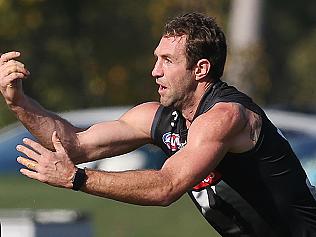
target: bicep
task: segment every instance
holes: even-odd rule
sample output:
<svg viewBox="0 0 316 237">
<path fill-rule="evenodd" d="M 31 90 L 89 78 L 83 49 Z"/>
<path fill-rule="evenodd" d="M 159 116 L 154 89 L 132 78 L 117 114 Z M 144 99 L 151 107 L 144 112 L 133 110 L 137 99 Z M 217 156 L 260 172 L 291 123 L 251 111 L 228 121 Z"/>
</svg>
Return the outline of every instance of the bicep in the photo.
<svg viewBox="0 0 316 237">
<path fill-rule="evenodd" d="M 227 112 L 220 108 L 220 111 L 216 110 L 202 115 L 195 120 L 190 127 L 186 146 L 168 159 L 162 168 L 163 172 L 167 173 L 178 191 L 183 193 L 187 191 L 204 179 L 213 171 L 231 148 L 237 138 L 242 131 L 244 126 L 244 120 L 236 115 L 235 111 L 231 109 Z"/>
<path fill-rule="evenodd" d="M 151 126 L 155 113 L 159 105 L 154 103 L 147 103 L 135 107 L 123 115 L 118 120 L 112 121 L 108 121 L 96 124 L 82 132 L 78 133 L 78 138 L 80 147 L 89 158 L 87 160 L 93 160 L 123 154 L 133 150 L 147 143 L 151 143 L 151 138 L 150 134 Z"/>
<path fill-rule="evenodd" d="M 187 145 L 166 161 L 162 169 L 169 174 L 169 176 L 172 181 L 173 185 L 178 192 L 183 193 L 187 191 L 196 185 L 210 174 L 216 167 L 225 155 L 227 151 L 227 146 L 220 141 L 214 140 L 206 140 L 192 137 L 188 139 Z M 190 140 L 194 138 L 194 141 Z"/>
</svg>

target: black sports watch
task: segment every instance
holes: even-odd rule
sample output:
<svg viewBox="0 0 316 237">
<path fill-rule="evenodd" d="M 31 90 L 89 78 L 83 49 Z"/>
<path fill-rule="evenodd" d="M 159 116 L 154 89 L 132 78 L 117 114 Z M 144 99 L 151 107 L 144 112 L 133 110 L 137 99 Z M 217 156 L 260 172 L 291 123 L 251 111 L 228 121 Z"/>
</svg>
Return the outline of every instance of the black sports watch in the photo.
<svg viewBox="0 0 316 237">
<path fill-rule="evenodd" d="M 72 182 L 73 186 L 72 189 L 76 191 L 79 191 L 85 183 L 87 179 L 87 176 L 85 172 L 85 169 L 78 168 L 75 174 L 74 178 Z"/>
</svg>

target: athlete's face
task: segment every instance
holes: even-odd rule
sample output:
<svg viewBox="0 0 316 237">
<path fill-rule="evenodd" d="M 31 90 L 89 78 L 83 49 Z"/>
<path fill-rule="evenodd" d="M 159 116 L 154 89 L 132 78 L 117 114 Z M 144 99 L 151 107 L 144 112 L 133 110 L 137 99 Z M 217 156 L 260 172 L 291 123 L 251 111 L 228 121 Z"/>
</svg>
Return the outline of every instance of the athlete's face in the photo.
<svg viewBox="0 0 316 237">
<path fill-rule="evenodd" d="M 187 70 L 187 61 L 185 53 L 185 48 L 186 36 L 177 36 L 175 37 L 162 37 L 159 44 L 155 50 L 154 54 L 156 57 L 156 62 L 154 67 L 152 71 L 152 76 L 156 78 L 156 82 L 159 86 L 158 92 L 160 95 L 160 101 L 162 105 L 167 106 L 173 105 L 178 108 L 181 109 L 185 103 L 187 103 L 193 92 L 196 86 L 196 82 L 194 78 L 193 70 Z"/>
</svg>

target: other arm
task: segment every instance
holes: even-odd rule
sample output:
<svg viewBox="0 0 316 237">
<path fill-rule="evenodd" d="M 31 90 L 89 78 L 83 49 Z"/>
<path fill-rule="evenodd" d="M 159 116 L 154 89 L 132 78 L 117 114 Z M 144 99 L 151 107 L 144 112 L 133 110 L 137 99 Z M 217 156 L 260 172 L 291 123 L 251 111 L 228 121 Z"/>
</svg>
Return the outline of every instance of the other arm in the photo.
<svg viewBox="0 0 316 237">
<path fill-rule="evenodd" d="M 155 113 L 160 104 L 157 103 L 149 103 L 138 106 L 125 114 L 121 118 L 116 121 L 99 123 L 92 126 L 88 130 L 83 130 L 74 126 L 70 123 L 54 113 L 46 110 L 38 103 L 23 93 L 21 78 L 24 79 L 30 74 L 23 64 L 13 59 L 20 56 L 20 53 L 14 52 L 9 52 L 1 56 L 0 61 L 0 88 L 6 102 L 11 110 L 15 113 L 17 117 L 24 125 L 39 141 L 43 146 L 53 151 L 54 149 L 51 138 L 54 131 L 56 131 L 65 148 L 75 164 L 86 162 L 125 153 L 151 141 L 150 136 L 151 123 Z"/>
<path fill-rule="evenodd" d="M 169 205 L 202 180 L 215 168 L 228 151 L 234 148 L 236 140 L 245 129 L 245 119 L 237 113 L 235 108 L 225 107 L 214 109 L 200 116 L 192 123 L 189 131 L 187 145 L 173 156 L 168 159 L 160 170 L 150 170 L 115 172 L 109 172 L 86 169 L 87 181 L 80 191 L 95 195 L 124 202 L 142 205 L 158 205 L 165 206 Z M 29 140 L 25 143 L 35 149 L 40 155 L 34 155 L 25 147 L 19 147 L 19 150 L 37 162 L 35 172 L 27 169 L 20 170 L 23 174 L 29 177 L 51 185 L 72 188 L 71 178 L 73 178 L 74 172 L 73 168 L 69 168 L 68 173 L 72 174 L 69 179 L 63 182 L 59 181 L 58 168 L 42 169 L 41 160 L 51 160 L 50 163 L 57 159 L 67 161 L 67 155 L 61 149 L 57 149 L 57 154 L 46 150 L 35 143 Z M 19 162 L 28 167 L 29 160 L 25 158 L 19 158 Z"/>
<path fill-rule="evenodd" d="M 75 136 L 75 133 L 81 131 L 79 129 L 57 115 L 44 109 L 41 105 L 23 93 L 22 80 L 26 79 L 30 74 L 29 72 L 22 63 L 15 60 L 21 54 L 18 52 L 8 52 L 0 56 L 0 90 L 9 108 L 14 112 L 16 116 L 33 135 L 46 147 L 53 150 L 53 146 L 51 142 L 51 138 L 53 131 L 57 131 L 66 146 L 74 143 L 78 143 Z"/>
</svg>

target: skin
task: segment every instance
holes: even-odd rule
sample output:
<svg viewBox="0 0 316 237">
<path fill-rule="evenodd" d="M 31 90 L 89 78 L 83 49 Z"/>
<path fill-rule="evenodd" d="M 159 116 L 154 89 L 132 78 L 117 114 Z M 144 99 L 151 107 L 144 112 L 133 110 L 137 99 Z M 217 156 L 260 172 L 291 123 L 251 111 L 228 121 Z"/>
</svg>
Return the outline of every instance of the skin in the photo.
<svg viewBox="0 0 316 237">
<path fill-rule="evenodd" d="M 179 109 L 188 120 L 192 121 L 195 111 L 202 96 L 211 83 L 206 76 L 210 69 L 210 63 L 206 60 L 200 60 L 194 70 L 187 70 L 186 58 L 185 53 L 184 46 L 186 39 L 185 35 L 180 37 L 163 37 L 160 42 L 154 53 L 157 60 L 152 71 L 152 76 L 156 78 L 156 82 L 159 86 L 160 102 L 163 106 L 168 106 L 172 105 Z"/>
<path fill-rule="evenodd" d="M 218 164 L 227 152 L 244 152 L 254 147 L 261 128 L 261 118 L 239 104 L 231 103 L 218 103 L 210 110 L 192 121 L 194 114 L 201 99 L 208 87 L 212 85 L 212 79 L 207 75 L 212 68 L 209 61 L 205 59 L 200 59 L 192 70 L 186 70 L 185 44 L 186 36 L 180 37 L 162 37 L 154 53 L 157 61 L 151 73 L 159 87 L 160 103 L 166 106 L 173 105 L 181 111 L 189 128 L 186 146 L 168 159 L 160 170 L 150 170 L 115 172 L 109 172 L 86 169 L 87 180 L 81 191 L 91 194 L 124 202 L 142 205 L 155 205 L 166 206 L 171 204 L 206 177 Z M 74 164 L 90 161 L 125 153 L 152 141 L 150 134 L 154 116 L 160 104 L 156 102 L 142 104 L 133 108 L 116 121 L 99 123 L 92 126 L 86 130 L 82 131 L 53 114 L 45 110 L 38 104 L 23 93 L 20 81 L 30 75 L 23 65 L 16 61 L 11 65 L 9 61 L 16 58 L 19 54 L 9 53 L 1 56 L 0 63 L 0 84 L 1 92 L 10 108 L 31 132 L 37 136 L 39 143 L 25 138 L 23 144 L 17 146 L 17 150 L 26 155 L 17 159 L 25 168 L 21 169 L 21 173 L 28 177 L 50 185 L 65 188 L 72 189 L 72 180 L 77 169 Z"/>
</svg>

